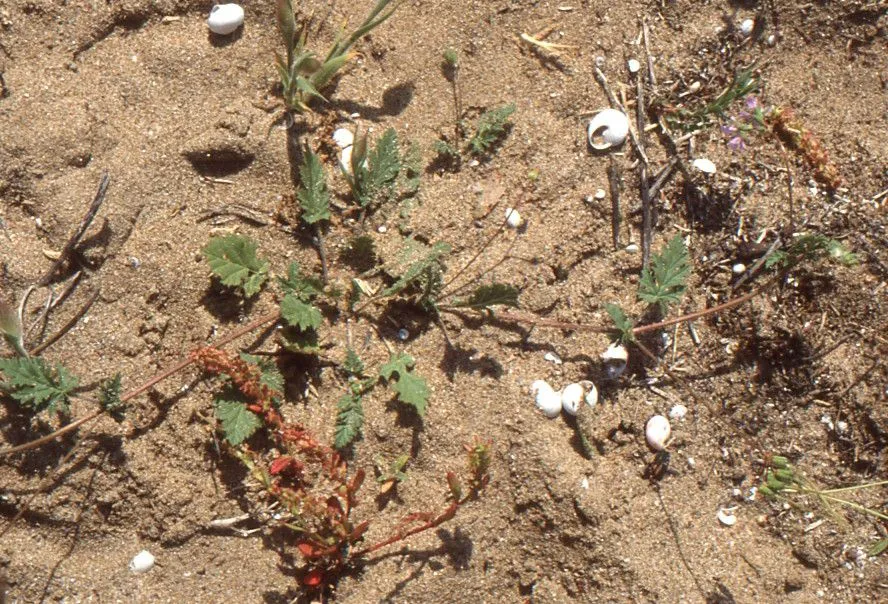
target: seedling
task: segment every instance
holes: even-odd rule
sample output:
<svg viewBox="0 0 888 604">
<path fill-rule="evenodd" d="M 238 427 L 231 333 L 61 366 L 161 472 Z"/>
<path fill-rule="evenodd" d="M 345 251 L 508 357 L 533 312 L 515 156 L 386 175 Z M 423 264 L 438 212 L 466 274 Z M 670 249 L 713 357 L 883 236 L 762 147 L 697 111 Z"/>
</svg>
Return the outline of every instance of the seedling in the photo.
<svg viewBox="0 0 888 604">
<path fill-rule="evenodd" d="M 219 278 L 220 282 L 224 285 L 240 290 L 246 299 L 256 295 L 260 290 L 267 277 L 269 265 L 267 261 L 261 260 L 256 256 L 256 244 L 245 237 L 237 235 L 230 235 L 211 239 L 202 251 L 209 264 L 213 274 Z"/>
<path fill-rule="evenodd" d="M 782 456 L 772 455 L 766 462 L 766 468 L 762 483 L 757 490 L 770 499 L 785 501 L 797 508 L 803 507 L 807 498 L 813 497 L 828 516 L 845 526 L 846 520 L 835 512 L 834 504 L 846 507 L 884 521 L 888 521 L 888 515 L 845 498 L 844 494 L 888 485 L 888 480 L 845 487 L 828 489 L 822 489 L 806 478 Z"/>
<path fill-rule="evenodd" d="M 384 495 L 393 489 L 399 483 L 405 480 L 407 476 L 404 470 L 410 458 L 406 453 L 398 457 L 390 463 L 386 463 L 381 459 L 376 459 L 377 482 L 379 485 L 380 494 Z"/>
<path fill-rule="evenodd" d="M 383 133 L 372 150 L 369 145 L 367 134 L 356 135 L 350 162 L 350 170 L 343 169 L 343 174 L 349 185 L 354 202 L 366 213 L 372 212 L 393 201 L 401 201 L 407 204 L 416 194 L 419 187 L 419 175 L 421 171 L 421 159 L 418 154 L 418 150 L 412 147 L 405 153 L 401 152 L 396 131 L 391 127 Z"/>
<path fill-rule="evenodd" d="M 508 132 L 510 125 L 507 119 L 515 112 L 515 104 L 509 104 L 483 113 L 478 120 L 474 135 L 469 140 L 469 148 L 472 155 L 479 156 L 484 156 L 489 154 Z"/>
<path fill-rule="evenodd" d="M 736 100 L 744 98 L 758 90 L 761 86 L 761 82 L 753 76 L 752 69 L 742 71 L 736 74 L 731 84 L 715 100 L 695 109 L 688 109 L 681 107 L 668 107 L 665 112 L 665 119 L 672 127 L 687 131 L 693 131 L 710 125 L 714 118 L 723 117 L 725 113 Z"/>
<path fill-rule="evenodd" d="M 288 111 L 302 113 L 310 111 L 310 104 L 316 99 L 326 101 L 322 93 L 329 86 L 340 70 L 354 55 L 351 50 L 355 43 L 386 21 L 393 14 L 400 4 L 400 0 L 379 0 L 361 25 L 347 36 L 342 31 L 338 34 L 334 43 L 324 59 L 320 60 L 314 53 L 306 48 L 311 19 L 303 20 L 298 26 L 291 0 L 277 0 L 277 23 L 286 48 L 286 56 L 278 55 L 277 59 L 284 103 Z"/>
<path fill-rule="evenodd" d="M 64 414 L 68 412 L 70 396 L 78 384 L 78 379 L 72 375 L 60 364 L 51 365 L 39 358 L 19 358 L 0 359 L 0 370 L 6 379 L 0 385 L 0 390 L 11 397 L 24 407 L 29 409 L 36 414 L 45 411 L 49 414 Z"/>
</svg>

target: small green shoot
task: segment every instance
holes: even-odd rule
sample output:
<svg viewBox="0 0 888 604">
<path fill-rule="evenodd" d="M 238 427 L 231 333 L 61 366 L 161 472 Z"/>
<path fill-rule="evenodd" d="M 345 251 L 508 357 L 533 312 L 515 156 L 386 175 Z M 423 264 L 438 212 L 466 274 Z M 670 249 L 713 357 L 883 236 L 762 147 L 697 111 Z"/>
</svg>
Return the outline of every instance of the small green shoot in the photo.
<svg viewBox="0 0 888 604">
<path fill-rule="evenodd" d="M 761 81 L 752 76 L 752 70 L 745 70 L 736 74 L 730 86 L 713 101 L 695 110 L 679 109 L 666 116 L 667 121 L 673 126 L 686 131 L 690 131 L 705 127 L 711 123 L 713 117 L 722 117 L 733 102 L 757 91 L 761 86 Z"/>
<path fill-rule="evenodd" d="M 279 283 L 285 294 L 280 304 L 281 316 L 289 327 L 280 333 L 283 346 L 291 352 L 310 354 L 317 352 L 318 348 L 318 335 L 316 330 L 323 323 L 323 316 L 319 309 L 312 304 L 313 300 L 323 293 L 323 285 L 319 280 L 302 274 L 298 264 L 294 262 L 288 266 L 288 274 L 286 279 L 279 279 Z"/>
<path fill-rule="evenodd" d="M 376 458 L 377 481 L 380 486 L 380 494 L 384 495 L 399 483 L 407 479 L 407 474 L 403 471 L 411 457 L 407 454 L 402 454 L 393 461 L 387 464 L 380 458 Z"/>
<path fill-rule="evenodd" d="M 100 386 L 98 398 L 102 409 L 118 422 L 124 420 L 127 404 L 121 400 L 121 391 L 122 383 L 121 374 L 117 373 L 114 377 L 103 381 Z"/>
<path fill-rule="evenodd" d="M 240 289 L 246 298 L 250 298 L 259 292 L 268 275 L 269 262 L 258 258 L 256 254 L 256 244 L 248 238 L 240 235 L 228 235 L 228 236 L 212 238 L 202 250 L 214 275 L 218 277 L 223 285 Z"/>
<path fill-rule="evenodd" d="M 513 103 L 484 112 L 478 120 L 475 133 L 469 140 L 469 150 L 472 155 L 480 156 L 487 155 L 494 149 L 496 145 L 507 133 L 510 127 L 508 119 L 514 112 L 516 108 Z"/>
<path fill-rule="evenodd" d="M 70 374 L 61 364 L 50 365 L 40 358 L 20 358 L 0 359 L 0 370 L 6 379 L 0 383 L 0 390 L 35 413 L 45 411 L 50 414 L 68 413 L 70 393 L 78 386 L 78 379 Z"/>
<path fill-rule="evenodd" d="M 691 270 L 688 251 L 681 237 L 676 235 L 661 253 L 652 257 L 650 266 L 642 272 L 639 290 L 639 299 L 649 304 L 657 304 L 664 315 L 670 305 L 678 303 L 686 290 L 686 286 Z"/>
<path fill-rule="evenodd" d="M 774 251 L 765 261 L 765 266 L 783 268 L 791 267 L 805 260 L 816 260 L 827 258 L 842 265 L 849 266 L 857 264 L 858 260 L 857 255 L 849 251 L 841 242 L 823 235 L 814 233 L 802 235 L 794 239 L 785 250 Z"/>
<path fill-rule="evenodd" d="M 330 197 L 322 164 L 317 154 L 306 148 L 304 152 L 304 159 L 300 171 L 301 183 L 296 196 L 302 210 L 301 219 L 309 226 L 324 220 L 329 220 L 331 216 L 329 208 Z"/>
<path fill-rule="evenodd" d="M 849 508 L 884 521 L 888 521 L 888 515 L 849 500 L 837 494 L 855 492 L 860 490 L 888 486 L 888 480 L 831 489 L 821 489 L 807 479 L 782 456 L 773 455 L 767 465 L 763 481 L 758 491 L 770 499 L 786 501 L 800 508 L 806 496 L 814 497 L 828 515 L 840 524 L 847 524 L 844 518 L 834 511 L 834 504 Z"/>
<path fill-rule="evenodd" d="M 337 414 L 334 441 L 334 448 L 341 450 L 351 445 L 361 434 L 364 417 L 362 401 L 362 392 L 353 390 L 342 396 L 337 404 Z"/>
<path fill-rule="evenodd" d="M 304 332 L 315 329 L 321 325 L 323 317 L 319 310 L 312 305 L 304 302 L 292 294 L 288 294 L 282 300 L 280 306 L 281 316 L 290 326 L 295 327 Z"/>
<path fill-rule="evenodd" d="M 617 340 L 624 345 L 634 340 L 633 329 L 633 323 L 624 312 L 621 307 L 615 304 L 609 303 L 605 305 L 605 309 L 615 325 Z"/>
<path fill-rule="evenodd" d="M 444 242 L 439 242 L 429 247 L 413 239 L 409 239 L 405 243 L 397 267 L 391 270 L 397 275 L 396 282 L 382 291 L 381 296 L 386 297 L 398 294 L 411 287 L 415 287 L 419 292 L 420 303 L 425 306 L 429 305 L 434 306 L 443 284 L 442 277 L 444 269 L 443 264 L 443 259 L 452 249 L 450 245 Z"/>
<path fill-rule="evenodd" d="M 313 52 L 306 49 L 311 19 L 304 20 L 298 25 L 291 0 L 277 0 L 277 24 L 286 48 L 286 56 L 277 55 L 277 64 L 282 86 L 284 103 L 289 111 L 304 113 L 310 111 L 309 106 L 314 99 L 326 100 L 321 93 L 333 80 L 339 71 L 354 55 L 350 50 L 355 43 L 387 20 L 399 6 L 401 0 L 379 0 L 361 25 L 347 36 L 340 32 L 337 36 L 333 45 L 324 59 L 320 60 Z"/>
<path fill-rule="evenodd" d="M 429 394 L 428 387 L 425 380 L 410 370 L 415 364 L 413 357 L 405 353 L 401 353 L 391 357 L 388 363 L 382 366 L 379 372 L 380 377 L 391 382 L 393 376 L 397 375 L 393 384 L 393 388 L 397 394 L 399 400 L 413 407 L 420 417 L 425 416 Z"/>
<path fill-rule="evenodd" d="M 468 299 L 454 302 L 451 306 L 459 308 L 467 308 L 475 310 L 485 310 L 492 313 L 492 307 L 499 305 L 516 308 L 518 307 L 518 299 L 519 293 L 518 289 L 510 285 L 498 283 L 479 286 Z"/>
<path fill-rule="evenodd" d="M 398 145 L 397 133 L 393 128 L 389 128 L 382 135 L 373 149 L 369 148 L 366 134 L 356 136 L 351 159 L 351 170 L 343 173 L 349 185 L 355 202 L 363 209 L 374 209 L 393 199 L 395 195 L 397 182 L 402 166 L 401 154 Z"/>
</svg>

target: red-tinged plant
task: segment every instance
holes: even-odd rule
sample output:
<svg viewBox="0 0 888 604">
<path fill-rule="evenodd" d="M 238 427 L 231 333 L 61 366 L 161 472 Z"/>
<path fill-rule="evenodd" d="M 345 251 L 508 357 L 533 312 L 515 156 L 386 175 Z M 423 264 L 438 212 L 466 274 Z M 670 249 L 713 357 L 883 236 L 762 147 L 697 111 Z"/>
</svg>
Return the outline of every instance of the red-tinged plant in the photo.
<svg viewBox="0 0 888 604">
<path fill-rule="evenodd" d="M 244 411 L 255 415 L 275 444 L 275 453 L 254 451 L 244 440 L 232 443 L 226 428 L 240 429 L 241 424 L 250 422 L 242 417 L 234 418 L 227 427 L 223 418 L 222 426 L 233 452 L 244 464 L 269 498 L 280 506 L 282 523 L 294 532 L 295 545 L 304 562 L 302 585 L 308 589 L 322 590 L 333 585 L 342 573 L 361 559 L 387 546 L 436 527 L 453 518 L 463 504 L 478 497 L 488 482 L 491 457 L 491 443 L 478 441 L 466 446 L 469 470 L 466 490 L 454 472 L 448 472 L 446 477 L 450 495 L 446 507 L 436 512 L 421 512 L 410 514 L 397 524 L 390 536 L 374 544 L 358 548 L 370 524 L 369 519 L 357 523 L 351 518 L 366 473 L 360 468 L 350 476 L 347 462 L 336 450 L 320 443 L 301 425 L 285 421 L 274 405 L 280 393 L 263 381 L 262 369 L 245 360 L 213 348 L 204 348 L 194 352 L 191 357 L 208 372 L 227 376 L 230 385 L 243 396 Z"/>
<path fill-rule="evenodd" d="M 809 165 L 814 171 L 815 178 L 831 190 L 837 189 L 842 183 L 842 178 L 835 164 L 831 162 L 827 151 L 813 133 L 802 124 L 791 109 L 778 107 L 769 113 L 766 118 L 774 132 L 781 141 L 804 158 Z"/>
</svg>

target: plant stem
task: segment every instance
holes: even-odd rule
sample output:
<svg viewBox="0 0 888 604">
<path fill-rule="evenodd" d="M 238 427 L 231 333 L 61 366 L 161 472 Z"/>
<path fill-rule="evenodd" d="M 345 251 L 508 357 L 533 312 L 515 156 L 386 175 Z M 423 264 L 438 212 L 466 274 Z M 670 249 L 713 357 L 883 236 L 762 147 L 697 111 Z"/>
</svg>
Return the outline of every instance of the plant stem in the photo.
<svg viewBox="0 0 888 604">
<path fill-rule="evenodd" d="M 8 455 L 38 447 L 76 429 L 100 416 L 105 412 L 103 408 L 60 428 L 48 435 L 21 445 L 5 449 L 0 451 L 0 458 Z M 192 365 L 194 361 L 189 355 L 168 368 L 157 373 L 143 384 L 121 396 L 120 401 L 126 402 L 145 392 L 158 383 Z M 280 317 L 279 309 L 262 316 L 235 330 L 214 343 L 213 347 L 221 347 L 266 324 L 277 321 Z"/>
<path fill-rule="evenodd" d="M 428 521 L 423 524 L 406 531 L 400 531 L 394 535 L 382 541 L 354 552 L 351 557 L 354 558 L 366 556 L 382 548 L 394 543 L 404 540 L 413 535 L 436 527 L 453 518 L 457 510 L 465 500 L 454 501 L 438 516 Z"/>
</svg>

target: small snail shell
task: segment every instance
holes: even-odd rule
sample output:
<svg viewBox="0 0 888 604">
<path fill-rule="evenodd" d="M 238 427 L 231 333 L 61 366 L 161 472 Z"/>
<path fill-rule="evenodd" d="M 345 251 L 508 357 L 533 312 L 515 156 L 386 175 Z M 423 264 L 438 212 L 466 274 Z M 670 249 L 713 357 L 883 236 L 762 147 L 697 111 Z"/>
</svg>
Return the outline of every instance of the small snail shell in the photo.
<svg viewBox="0 0 888 604">
<path fill-rule="evenodd" d="M 508 226 L 514 229 L 518 229 L 522 226 L 524 222 L 523 218 L 518 211 L 510 207 L 505 209 L 506 221 Z"/>
<path fill-rule="evenodd" d="M 665 449 L 671 436 L 671 427 L 667 418 L 660 415 L 655 415 L 648 420 L 645 429 L 645 434 L 647 442 L 651 449 L 655 451 L 661 451 Z"/>
<path fill-rule="evenodd" d="M 564 387 L 561 393 L 561 401 L 564 411 L 571 415 L 576 415 L 580 405 L 583 400 L 584 390 L 582 385 L 578 383 L 572 383 Z"/>
<path fill-rule="evenodd" d="M 238 5 L 233 3 L 214 5 L 207 20 L 207 24 L 211 32 L 220 35 L 227 35 L 238 29 L 244 23 L 244 9 Z"/>
<path fill-rule="evenodd" d="M 556 417 L 560 412 L 562 408 L 561 392 L 555 392 L 551 386 L 544 380 L 536 380 L 531 386 L 531 391 L 535 396 L 535 401 L 536 405 L 547 417 L 552 418 Z"/>
<path fill-rule="evenodd" d="M 129 567 L 130 571 L 136 573 L 143 573 L 149 571 L 155 565 L 155 558 L 151 553 L 146 550 L 141 550 L 131 561 Z"/>
<path fill-rule="evenodd" d="M 628 358 L 628 353 L 625 347 L 618 343 L 611 343 L 608 348 L 601 356 L 604 362 L 608 379 L 615 379 L 619 377 L 626 369 Z"/>
<path fill-rule="evenodd" d="M 688 413 L 688 409 L 685 405 L 681 404 L 677 404 L 671 408 L 668 414 L 669 418 L 675 420 L 680 420 L 684 418 Z"/>
<path fill-rule="evenodd" d="M 594 383 L 590 381 L 584 381 L 580 384 L 587 389 L 585 400 L 588 406 L 593 407 L 597 405 L 599 396 L 598 391 Z"/>
<path fill-rule="evenodd" d="M 620 111 L 609 108 L 598 112 L 588 124 L 587 139 L 590 146 L 594 149 L 600 151 L 606 150 L 622 145 L 628 135 L 629 129 L 629 121 L 627 116 Z"/>
<path fill-rule="evenodd" d="M 704 158 L 698 158 L 693 160 L 692 165 L 697 170 L 706 174 L 715 174 L 717 170 L 716 165 L 711 160 Z"/>
</svg>

